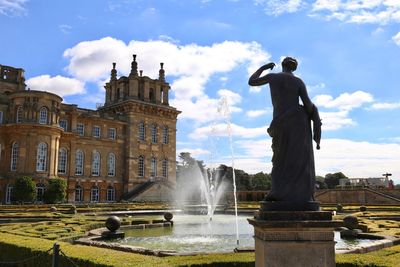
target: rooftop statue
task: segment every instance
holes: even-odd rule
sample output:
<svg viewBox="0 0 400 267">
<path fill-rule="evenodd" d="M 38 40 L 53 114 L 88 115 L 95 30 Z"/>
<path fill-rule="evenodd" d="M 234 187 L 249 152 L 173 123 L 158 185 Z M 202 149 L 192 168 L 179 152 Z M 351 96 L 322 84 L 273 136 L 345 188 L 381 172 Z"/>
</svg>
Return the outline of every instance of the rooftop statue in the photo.
<svg viewBox="0 0 400 267">
<path fill-rule="evenodd" d="M 261 76 L 264 71 L 275 67 L 275 63 L 269 63 L 259 68 L 249 79 L 249 86 L 257 86 L 269 84 L 273 108 L 273 119 L 268 129 L 268 133 L 272 138 L 272 148 L 273 152 L 272 163 L 272 187 L 270 191 L 266 196 L 265 201 L 274 204 L 272 209 L 281 210 L 317 210 L 320 206 L 314 202 L 315 174 L 314 156 L 312 142 L 311 121 L 313 121 L 313 129 L 314 139 L 319 150 L 321 134 L 321 121 L 316 107 L 311 101 L 307 93 L 306 87 L 302 80 L 292 73 L 297 69 L 297 60 L 287 56 L 282 63 L 282 72 L 278 73 L 271 73 Z M 302 101 L 303 105 L 299 105 L 299 96 Z"/>
</svg>

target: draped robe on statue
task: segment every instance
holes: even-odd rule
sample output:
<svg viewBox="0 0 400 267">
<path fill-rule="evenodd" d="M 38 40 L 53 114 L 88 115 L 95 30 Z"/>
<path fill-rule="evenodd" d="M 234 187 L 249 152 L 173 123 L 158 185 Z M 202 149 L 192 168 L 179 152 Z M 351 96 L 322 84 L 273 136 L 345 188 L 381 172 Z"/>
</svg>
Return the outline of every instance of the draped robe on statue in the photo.
<svg viewBox="0 0 400 267">
<path fill-rule="evenodd" d="M 273 166 L 271 175 L 272 177 L 272 187 L 266 198 L 267 201 L 285 201 L 304 202 L 313 201 L 315 178 L 314 156 L 312 146 L 311 127 L 310 118 L 303 106 L 298 105 L 289 109 L 271 122 L 268 132 L 272 138 L 272 144 L 273 156 L 272 160 Z"/>
</svg>

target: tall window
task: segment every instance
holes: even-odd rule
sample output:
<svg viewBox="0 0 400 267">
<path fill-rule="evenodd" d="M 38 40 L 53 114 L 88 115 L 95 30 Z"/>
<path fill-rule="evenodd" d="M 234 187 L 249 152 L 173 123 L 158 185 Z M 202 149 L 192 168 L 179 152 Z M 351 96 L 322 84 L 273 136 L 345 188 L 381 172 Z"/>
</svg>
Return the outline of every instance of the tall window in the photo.
<svg viewBox="0 0 400 267">
<path fill-rule="evenodd" d="M 145 124 L 144 122 L 140 122 L 138 128 L 138 130 L 139 136 L 138 136 L 140 141 L 145 141 Z"/>
<path fill-rule="evenodd" d="M 83 200 L 83 190 L 81 186 L 79 185 L 77 185 L 75 189 L 75 202 L 82 202 Z"/>
<path fill-rule="evenodd" d="M 91 194 L 90 201 L 93 202 L 98 202 L 99 200 L 99 190 L 97 186 L 93 186 L 91 189 Z"/>
<path fill-rule="evenodd" d="M 46 170 L 47 156 L 47 144 L 45 143 L 39 143 L 37 150 L 37 156 L 36 171 L 44 171 Z"/>
<path fill-rule="evenodd" d="M 59 122 L 60 127 L 63 128 L 64 131 L 67 131 L 68 129 L 68 121 L 64 119 L 61 119 Z"/>
<path fill-rule="evenodd" d="M 96 151 L 94 151 L 92 155 L 92 173 L 91 171 L 92 176 L 99 176 L 100 174 L 100 153 Z"/>
<path fill-rule="evenodd" d="M 82 151 L 81 150 L 77 150 L 76 152 L 75 163 L 75 175 L 83 175 L 84 165 L 84 155 Z"/>
<path fill-rule="evenodd" d="M 162 135 L 162 140 L 163 144 L 168 144 L 169 142 L 169 131 L 168 126 L 163 126 Z"/>
<path fill-rule="evenodd" d="M 93 126 L 92 131 L 92 136 L 96 138 L 100 138 L 101 134 L 100 127 L 98 126 Z"/>
<path fill-rule="evenodd" d="M 8 185 L 6 191 L 6 204 L 11 204 L 13 200 L 13 189 L 14 189 L 13 185 Z"/>
<path fill-rule="evenodd" d="M 3 113 L 4 112 L 0 111 L 0 124 L 3 124 Z"/>
<path fill-rule="evenodd" d="M 45 189 L 45 185 L 41 183 L 38 183 L 36 186 L 36 200 L 39 202 L 43 202 L 44 198 Z"/>
<path fill-rule="evenodd" d="M 162 177 L 166 178 L 167 180 L 168 176 L 168 160 L 166 159 L 164 159 L 162 163 Z"/>
<path fill-rule="evenodd" d="M 155 142 L 156 144 L 158 140 L 157 139 L 157 126 L 156 124 L 152 124 L 151 129 L 151 142 L 155 144 Z"/>
<path fill-rule="evenodd" d="M 16 171 L 17 169 L 18 158 L 19 150 L 19 146 L 17 142 L 16 142 L 12 144 L 11 151 L 11 163 L 10 170 L 12 171 Z"/>
<path fill-rule="evenodd" d="M 78 135 L 83 136 L 84 136 L 84 124 L 82 123 L 77 123 L 77 131 Z"/>
<path fill-rule="evenodd" d="M 58 166 L 58 173 L 61 174 L 66 174 L 67 164 L 67 150 L 65 148 L 61 148 L 59 151 Z"/>
<path fill-rule="evenodd" d="M 106 201 L 109 202 L 115 201 L 115 191 L 114 187 L 110 186 L 107 189 Z"/>
<path fill-rule="evenodd" d="M 48 112 L 46 107 L 42 107 L 39 112 L 39 124 L 47 124 L 47 118 Z"/>
<path fill-rule="evenodd" d="M 156 99 L 155 92 L 154 88 L 150 88 L 149 93 L 149 98 L 151 102 L 156 102 Z"/>
<path fill-rule="evenodd" d="M 114 140 L 116 139 L 116 129 L 114 128 L 109 128 L 108 131 L 108 138 Z"/>
<path fill-rule="evenodd" d="M 150 161 L 151 166 L 150 171 L 150 176 L 152 177 L 156 177 L 157 175 L 157 159 L 154 157 L 152 157 Z"/>
<path fill-rule="evenodd" d="M 108 156 L 108 162 L 107 160 L 108 169 L 107 167 L 108 171 L 108 176 L 115 176 L 115 155 L 112 153 L 111 152 Z"/>
<path fill-rule="evenodd" d="M 143 156 L 139 156 L 138 163 L 138 176 L 140 177 L 144 177 L 145 171 L 144 161 L 144 157 Z"/>
<path fill-rule="evenodd" d="M 23 110 L 22 106 L 18 106 L 16 116 L 16 123 L 22 123 L 23 115 Z"/>
</svg>

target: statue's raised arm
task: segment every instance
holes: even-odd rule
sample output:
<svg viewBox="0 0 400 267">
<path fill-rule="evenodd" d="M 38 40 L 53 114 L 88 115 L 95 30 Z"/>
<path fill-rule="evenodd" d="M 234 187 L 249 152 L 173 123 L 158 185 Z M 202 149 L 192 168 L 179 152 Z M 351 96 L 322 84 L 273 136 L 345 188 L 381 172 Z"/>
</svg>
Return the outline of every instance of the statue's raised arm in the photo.
<svg viewBox="0 0 400 267">
<path fill-rule="evenodd" d="M 249 79 L 248 84 L 251 86 L 256 86 L 263 85 L 269 83 L 269 78 L 268 74 L 267 74 L 262 77 L 260 77 L 263 71 L 268 70 L 266 69 L 271 69 L 271 70 L 275 67 L 275 63 L 271 62 L 260 67 Z"/>
</svg>

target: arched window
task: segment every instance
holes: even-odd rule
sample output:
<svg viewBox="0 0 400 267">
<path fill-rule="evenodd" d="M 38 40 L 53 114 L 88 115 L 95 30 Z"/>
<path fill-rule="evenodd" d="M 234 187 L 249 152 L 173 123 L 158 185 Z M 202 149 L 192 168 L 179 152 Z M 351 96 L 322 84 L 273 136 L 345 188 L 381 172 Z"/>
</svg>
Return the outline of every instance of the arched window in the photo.
<svg viewBox="0 0 400 267">
<path fill-rule="evenodd" d="M 18 158 L 19 150 L 19 146 L 17 142 L 15 142 L 12 144 L 11 151 L 11 158 L 10 160 L 11 164 L 10 169 L 11 171 L 15 171 L 17 170 Z"/>
<path fill-rule="evenodd" d="M 47 119 L 48 111 L 46 107 L 42 107 L 39 112 L 39 124 L 47 124 Z"/>
<path fill-rule="evenodd" d="M 150 161 L 150 176 L 152 177 L 156 177 L 157 175 L 157 159 L 154 157 L 152 157 Z"/>
<path fill-rule="evenodd" d="M 91 189 L 90 200 L 92 202 L 98 202 L 99 200 L 99 188 L 97 186 L 93 186 Z"/>
<path fill-rule="evenodd" d="M 164 89 L 162 88 L 160 92 L 160 102 L 163 103 L 164 103 Z"/>
<path fill-rule="evenodd" d="M 43 183 L 40 183 L 36 184 L 36 200 L 39 202 L 43 202 L 44 199 L 43 199 L 45 191 L 45 185 Z"/>
<path fill-rule="evenodd" d="M 83 200 L 83 190 L 81 186 L 79 185 L 77 185 L 75 189 L 75 202 L 82 202 Z"/>
<path fill-rule="evenodd" d="M 145 141 L 145 124 L 144 122 L 140 122 L 138 126 L 138 137 L 140 141 Z"/>
<path fill-rule="evenodd" d="M 169 142 L 169 131 L 168 126 L 163 126 L 162 135 L 162 140 L 163 144 L 168 144 Z"/>
<path fill-rule="evenodd" d="M 64 148 L 60 148 L 59 150 L 58 167 L 58 173 L 61 174 L 66 174 L 67 166 L 67 150 Z"/>
<path fill-rule="evenodd" d="M 18 106 L 16 114 L 16 123 L 22 123 L 23 117 L 23 110 L 22 106 Z"/>
<path fill-rule="evenodd" d="M 14 186 L 12 185 L 8 185 L 6 189 L 6 204 L 11 204 L 13 200 L 13 192 Z"/>
<path fill-rule="evenodd" d="M 165 159 L 162 162 L 162 177 L 166 178 L 167 180 L 168 176 L 168 161 L 169 160 Z"/>
<path fill-rule="evenodd" d="M 140 177 L 144 177 L 145 171 L 144 157 L 143 156 L 139 156 L 138 161 L 138 176 Z"/>
<path fill-rule="evenodd" d="M 152 124 L 151 129 L 151 142 L 155 144 L 156 144 L 158 140 L 157 135 L 157 126 L 156 124 Z"/>
<path fill-rule="evenodd" d="M 47 144 L 42 142 L 41 144 L 40 142 L 37 148 L 37 156 L 36 171 L 44 171 L 46 170 L 47 158 Z"/>
<path fill-rule="evenodd" d="M 84 167 L 84 155 L 82 151 L 81 150 L 77 150 L 76 152 L 75 163 L 75 175 L 83 175 Z"/>
<path fill-rule="evenodd" d="M 107 164 L 108 166 L 107 165 L 108 172 L 108 176 L 115 176 L 115 155 L 112 153 L 111 152 L 108 156 Z"/>
<path fill-rule="evenodd" d="M 92 173 L 91 171 L 92 176 L 99 176 L 100 174 L 100 153 L 96 151 L 94 151 L 92 155 Z"/>
<path fill-rule="evenodd" d="M 114 187 L 110 186 L 108 186 L 107 191 L 106 200 L 107 202 L 111 202 L 115 201 L 115 191 Z"/>
</svg>

